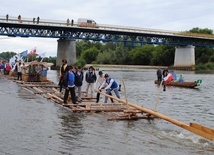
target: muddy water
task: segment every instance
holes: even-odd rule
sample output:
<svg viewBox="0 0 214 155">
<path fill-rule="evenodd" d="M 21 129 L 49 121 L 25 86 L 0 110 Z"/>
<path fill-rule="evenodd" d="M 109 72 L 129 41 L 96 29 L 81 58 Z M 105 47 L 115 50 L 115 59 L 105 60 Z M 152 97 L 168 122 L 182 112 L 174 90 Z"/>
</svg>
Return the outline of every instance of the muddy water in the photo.
<svg viewBox="0 0 214 155">
<path fill-rule="evenodd" d="M 42 155 L 40 154 L 49 155 L 107 155 L 111 154 L 126 155 L 134 155 L 149 154 L 154 155 L 158 154 L 162 155 L 181 155 L 194 154 L 198 155 L 205 154 L 209 155 L 214 154 L 214 143 L 200 137 L 163 120 L 157 119 L 153 121 L 142 120 L 134 121 L 107 121 L 108 115 L 95 113 L 72 113 L 49 101 L 38 95 L 33 95 L 22 89 L 15 83 L 0 76 L 0 155 L 29 155 Z M 214 128 L 214 74 L 197 74 L 193 72 L 182 72 L 186 80 L 193 80 L 202 79 L 202 86 L 198 89 L 191 89 L 171 87 L 167 87 L 166 92 L 161 91 L 158 102 L 157 111 L 183 122 L 187 123 L 194 122 Z M 109 74 L 120 83 L 124 80 L 129 101 L 143 106 L 153 110 L 157 99 L 159 90 L 158 86 L 154 85 L 155 74 L 156 70 L 148 69 L 133 69 L 111 68 L 102 69 Z M 58 72 L 49 70 L 48 78 L 56 82 L 58 79 Z M 121 97 L 124 98 L 124 88 L 122 85 Z"/>
</svg>

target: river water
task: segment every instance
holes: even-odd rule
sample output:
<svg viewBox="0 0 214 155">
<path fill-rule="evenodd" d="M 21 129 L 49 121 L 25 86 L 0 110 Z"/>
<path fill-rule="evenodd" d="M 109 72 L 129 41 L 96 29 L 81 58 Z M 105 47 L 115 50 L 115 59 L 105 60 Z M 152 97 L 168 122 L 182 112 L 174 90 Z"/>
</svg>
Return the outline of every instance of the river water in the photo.
<svg viewBox="0 0 214 155">
<path fill-rule="evenodd" d="M 38 95 L 33 95 L 23 89 L 14 82 L 3 77 L 0 78 L 0 155 L 111 155 L 157 155 L 185 155 L 194 154 L 199 155 L 203 154 L 214 155 L 214 142 L 209 141 L 161 119 L 156 119 L 153 121 L 142 120 L 132 121 L 106 121 L 110 116 L 103 113 L 74 113 L 70 112 L 56 104 Z M 193 72 L 177 71 L 177 74 L 183 74 L 185 79 L 189 81 L 202 79 L 202 86 L 198 89 L 192 89 L 172 87 L 167 87 L 165 93 L 161 90 L 158 102 L 157 111 L 185 123 L 196 122 L 203 125 L 214 128 L 214 74 L 197 74 Z M 109 73 L 114 79 L 120 83 L 124 80 L 128 97 L 128 101 L 144 106 L 145 108 L 154 109 L 160 88 L 153 83 L 156 78 L 156 70 L 150 69 L 100 68 L 105 72 Z M 48 70 L 48 78 L 57 83 L 58 71 Z M 122 85 L 121 98 L 124 99 L 124 86 Z"/>
</svg>

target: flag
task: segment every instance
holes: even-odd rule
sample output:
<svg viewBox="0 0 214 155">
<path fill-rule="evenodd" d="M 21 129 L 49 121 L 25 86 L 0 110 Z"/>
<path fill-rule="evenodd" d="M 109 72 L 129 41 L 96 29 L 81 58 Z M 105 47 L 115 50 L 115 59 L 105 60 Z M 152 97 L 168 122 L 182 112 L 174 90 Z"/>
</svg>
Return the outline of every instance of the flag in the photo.
<svg viewBox="0 0 214 155">
<path fill-rule="evenodd" d="M 173 75 L 171 73 L 167 73 L 169 74 L 165 77 L 164 76 L 164 81 L 167 83 L 171 82 L 173 79 Z"/>
<path fill-rule="evenodd" d="M 28 54 L 28 50 L 24 50 L 26 51 L 21 52 L 22 57 L 23 56 L 27 56 Z"/>
<path fill-rule="evenodd" d="M 29 56 L 34 56 L 32 55 L 36 54 L 36 48 L 35 48 L 32 50 L 31 51 L 28 55 Z"/>
<path fill-rule="evenodd" d="M 33 55 L 36 54 L 36 48 L 31 51 Z"/>
<path fill-rule="evenodd" d="M 15 63 L 15 61 L 16 59 L 14 55 L 12 58 L 11 57 L 9 61 L 10 65 L 16 64 Z"/>
<path fill-rule="evenodd" d="M 39 56 L 42 58 L 44 58 L 46 54 L 46 52 L 42 52 L 44 53 L 40 53 Z"/>
<path fill-rule="evenodd" d="M 21 54 L 19 53 L 15 55 L 17 61 L 19 61 L 21 57 Z"/>
</svg>

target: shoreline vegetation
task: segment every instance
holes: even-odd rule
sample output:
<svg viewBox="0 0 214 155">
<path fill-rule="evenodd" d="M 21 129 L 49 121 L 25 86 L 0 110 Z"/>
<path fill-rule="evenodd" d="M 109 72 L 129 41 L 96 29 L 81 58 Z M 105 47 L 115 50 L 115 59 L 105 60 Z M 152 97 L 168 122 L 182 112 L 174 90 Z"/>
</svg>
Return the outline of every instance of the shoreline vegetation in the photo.
<svg viewBox="0 0 214 155">
<path fill-rule="evenodd" d="M 87 64 L 86 63 L 85 68 L 87 68 L 91 66 L 95 67 L 96 68 L 120 68 L 125 69 L 123 68 L 136 69 L 156 69 L 160 68 L 165 69 L 163 68 L 168 68 L 168 66 L 154 66 L 140 65 L 113 65 L 99 64 Z"/>
<path fill-rule="evenodd" d="M 159 69 L 157 68 L 166 69 L 174 70 L 185 71 L 195 71 L 199 73 L 214 73 L 214 63 L 206 63 L 208 64 L 203 64 L 195 65 L 194 69 L 183 69 L 186 67 L 180 68 L 181 69 L 171 66 L 159 66 L 143 65 L 118 65 L 102 64 L 86 64 L 82 67 L 86 69 L 85 70 L 91 66 L 92 66 L 98 69 L 101 68 L 113 68 L 130 69 Z M 52 66 L 51 68 L 52 70 L 56 70 L 59 69 L 55 66 Z"/>
<path fill-rule="evenodd" d="M 173 69 L 173 67 L 169 66 L 157 66 L 141 65 L 114 65 L 98 64 L 87 64 L 86 63 L 85 68 L 91 67 L 89 66 L 94 66 L 96 68 L 116 68 L 127 69 L 125 68 L 130 69 L 156 69 L 160 68 L 163 69 L 167 69 L 167 68 L 172 70 L 187 71 L 195 71 L 201 73 L 206 72 L 210 73 L 214 73 L 214 63 L 207 63 L 205 64 L 201 64 L 195 65 L 195 69 L 191 70 L 179 69 Z"/>
</svg>

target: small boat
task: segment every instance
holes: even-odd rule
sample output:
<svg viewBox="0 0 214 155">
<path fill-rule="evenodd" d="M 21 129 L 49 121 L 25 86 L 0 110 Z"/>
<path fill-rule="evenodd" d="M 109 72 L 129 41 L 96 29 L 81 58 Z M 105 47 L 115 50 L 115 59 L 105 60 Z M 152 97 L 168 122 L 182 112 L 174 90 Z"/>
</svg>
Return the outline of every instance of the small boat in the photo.
<svg viewBox="0 0 214 155">
<path fill-rule="evenodd" d="M 196 88 L 200 86 L 202 82 L 202 80 L 196 80 L 198 81 L 190 82 L 177 82 L 173 81 L 165 84 L 167 85 L 165 86 L 175 86 L 179 87 L 192 88 Z M 156 84 L 160 84 L 161 82 L 162 81 L 155 80 L 154 83 Z"/>
</svg>

